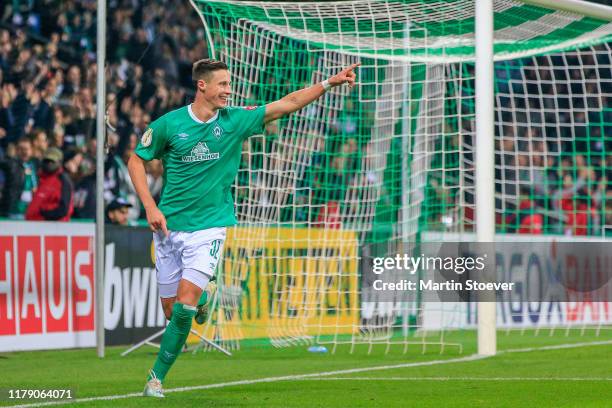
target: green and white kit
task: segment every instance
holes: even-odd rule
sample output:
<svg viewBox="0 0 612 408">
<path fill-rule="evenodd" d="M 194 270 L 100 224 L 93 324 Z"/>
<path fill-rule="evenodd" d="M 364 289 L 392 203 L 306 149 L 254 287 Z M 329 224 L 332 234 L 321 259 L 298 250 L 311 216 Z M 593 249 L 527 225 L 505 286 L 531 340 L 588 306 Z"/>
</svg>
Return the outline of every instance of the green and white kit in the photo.
<svg viewBox="0 0 612 408">
<path fill-rule="evenodd" d="M 218 110 L 212 118 L 205 122 L 198 119 L 189 105 L 167 113 L 151 123 L 136 148 L 135 153 L 144 160 L 161 159 L 164 167 L 164 181 L 159 208 L 166 218 L 168 228 L 171 232 L 167 238 L 160 234 L 155 235 L 156 263 L 158 283 L 169 284 L 189 276 L 176 275 L 177 270 L 197 268 L 198 272 L 212 276 L 208 254 L 210 247 L 219 237 L 219 229 L 237 224 L 231 187 L 239 168 L 243 142 L 246 138 L 263 130 L 265 106 L 253 107 L 230 107 Z M 168 247 L 177 254 L 172 262 L 158 259 L 160 255 L 168 254 Z M 173 296 L 171 287 L 164 290 L 166 297 Z M 202 236 L 207 229 L 211 232 L 210 240 Z M 203 258 L 200 262 L 193 256 Z"/>
</svg>

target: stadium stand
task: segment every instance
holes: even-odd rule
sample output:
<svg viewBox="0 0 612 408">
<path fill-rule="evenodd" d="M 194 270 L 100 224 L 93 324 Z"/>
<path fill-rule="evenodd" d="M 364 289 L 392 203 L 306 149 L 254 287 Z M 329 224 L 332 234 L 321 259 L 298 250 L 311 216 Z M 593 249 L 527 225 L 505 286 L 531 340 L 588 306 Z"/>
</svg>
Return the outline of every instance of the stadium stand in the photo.
<svg viewBox="0 0 612 408">
<path fill-rule="evenodd" d="M 95 146 L 95 21 L 96 15 L 95 2 L 82 0 L 60 1 L 43 0 L 26 2 L 4 2 L 0 14 L 0 157 L 2 163 L 0 216 L 22 219 L 37 183 L 38 162 L 47 146 L 57 147 L 64 152 L 64 166 L 75 188 L 74 218 L 94 218 L 95 202 L 92 195 L 95 190 L 94 162 Z M 188 3 L 176 4 L 167 0 L 148 5 L 145 14 L 143 1 L 113 1 L 109 3 L 108 76 L 107 102 L 110 122 L 117 130 L 108 134 L 109 155 L 106 162 L 105 199 L 108 203 L 119 196 L 136 205 L 137 199 L 127 173 L 126 162 L 144 129 L 151 120 L 170 110 L 187 103 L 191 95 L 191 61 L 207 56 L 207 52 L 200 20 Z M 150 164 L 151 185 L 159 184 L 159 164 Z M 142 215 L 138 204 L 131 209 L 130 217 L 133 221 Z"/>
<path fill-rule="evenodd" d="M 38 182 L 39 161 L 48 146 L 60 148 L 64 155 L 64 169 L 74 185 L 74 218 L 93 218 L 95 211 L 94 191 L 95 115 L 95 2 L 83 0 L 60 1 L 41 0 L 6 4 L 0 12 L 0 157 L 0 217 L 23 218 Z M 546 118 L 520 118 L 506 123 L 522 123 L 526 126 L 507 125 L 496 127 L 496 177 L 497 227 L 500 232 L 536 234 L 552 233 L 570 235 L 612 235 L 612 156 L 606 154 L 612 147 L 612 109 L 609 101 L 602 101 L 602 111 L 566 109 L 563 114 Z M 126 163 L 148 123 L 165 112 L 188 103 L 191 97 L 191 62 L 208 55 L 202 24 L 187 2 L 160 1 L 145 8 L 142 0 L 109 1 L 108 80 L 107 98 L 109 121 L 117 130 L 108 134 L 108 155 L 104 185 L 106 205 L 119 197 L 131 203 L 129 218 L 132 222 L 145 217 L 128 176 Z M 352 102 L 324 134 L 313 134 L 320 142 L 311 166 L 291 200 L 314 203 L 322 208 L 315 214 L 291 210 L 282 214 L 283 219 L 336 228 L 350 222 L 353 209 L 345 198 L 350 186 L 368 182 L 367 177 L 358 179 L 362 159 L 368 148 L 368 132 L 357 125 L 354 117 L 366 111 Z M 542 90 L 518 89 L 514 78 L 528 78 L 562 72 L 565 65 L 590 65 L 589 61 L 551 61 L 554 65 L 550 71 L 530 69 L 530 64 L 496 64 L 497 87 L 515 98 L 511 101 L 498 101 L 519 108 L 527 104 L 543 104 L 561 108 L 588 106 L 589 87 L 598 82 L 609 88 L 609 61 L 593 63 L 582 83 L 573 83 L 585 89 L 543 89 L 545 97 L 536 100 L 528 95 Z M 262 174 L 263 143 L 274 143 L 278 128 L 272 124 L 267 127 L 266 140 L 253 139 L 247 143 L 236 188 L 238 211 L 245 200 L 259 197 L 265 207 L 265 194 L 247 193 L 245 187 L 249 177 L 255 180 Z M 429 205 L 426 224 L 443 229 L 445 218 L 452 214 L 459 200 L 470 203 L 471 197 L 433 178 L 425 192 Z M 382 230 L 396 221 L 399 204 L 387 197 L 400 198 L 399 194 L 384 195 L 377 207 L 376 220 Z M 160 163 L 152 162 L 149 166 L 150 187 L 157 198 L 160 194 L 162 169 Z M 434 159 L 440 167 L 463 160 L 456 149 L 440 154 Z M 401 149 L 392 149 L 390 160 L 399 171 Z M 385 190 L 399 189 L 397 178 L 389 177 Z M 561 144 L 561 151 L 551 151 L 557 139 L 572 141 Z M 448 170 L 443 180 L 453 180 Z M 468 213 L 464 217 L 470 222 L 474 217 Z"/>
</svg>

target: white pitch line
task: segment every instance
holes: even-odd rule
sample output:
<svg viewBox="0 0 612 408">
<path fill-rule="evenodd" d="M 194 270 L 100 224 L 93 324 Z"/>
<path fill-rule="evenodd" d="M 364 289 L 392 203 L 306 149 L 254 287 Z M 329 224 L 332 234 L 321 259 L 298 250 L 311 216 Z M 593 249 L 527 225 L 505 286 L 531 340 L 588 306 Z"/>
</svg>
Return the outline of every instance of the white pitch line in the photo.
<svg viewBox="0 0 612 408">
<path fill-rule="evenodd" d="M 607 340 L 605 341 L 588 342 L 576 343 L 571 343 L 556 345 L 535 347 L 515 349 L 502 350 L 498 353 L 516 353 L 536 351 L 555 350 L 573 348 L 587 346 L 609 345 L 612 344 L 612 340 Z"/>
<path fill-rule="evenodd" d="M 612 381 L 612 377 L 595 378 L 583 377 L 554 378 L 536 377 L 322 377 L 320 378 L 308 378 L 297 380 L 298 381 L 350 381 L 354 380 L 363 381 L 445 381 L 569 381 Z"/>
<path fill-rule="evenodd" d="M 305 374 L 292 375 L 245 380 L 234 381 L 221 383 L 196 386 L 191 386 L 168 389 L 164 390 L 166 394 L 171 393 L 211 389 L 235 386 L 285 381 L 299 380 L 307 378 L 323 376 L 348 374 L 371 371 L 386 370 L 391 369 L 445 364 L 474 361 L 490 357 L 488 356 L 470 355 L 465 357 L 450 359 L 388 365 L 339 370 Z M 116 400 L 141 396 L 143 393 L 131 393 L 124 394 L 84 398 L 79 398 L 71 400 L 52 401 L 34 404 L 29 404 L 10 406 L 14 408 L 38 407 L 108 400 Z"/>
<path fill-rule="evenodd" d="M 244 385 L 285 381 L 299 380 L 327 376 L 393 369 L 436 365 L 474 361 L 488 358 L 494 356 L 486 356 L 472 355 L 459 358 L 400 364 L 366 367 L 305 374 L 292 375 L 226 382 L 222 383 L 182 387 L 164 390 L 165 393 L 183 392 L 190 391 L 212 389 Z M 107 400 L 116 400 L 141 396 L 141 393 L 131 393 L 127 394 L 123 394 L 67 400 L 43 402 L 34 404 L 15 405 L 9 407 L 16 408 L 24 408 L 59 405 Z M 502 350 L 498 354 L 508 353 L 563 349 L 612 344 L 612 340 L 608 341 L 573 343 L 550 346 L 516 349 Z"/>
</svg>

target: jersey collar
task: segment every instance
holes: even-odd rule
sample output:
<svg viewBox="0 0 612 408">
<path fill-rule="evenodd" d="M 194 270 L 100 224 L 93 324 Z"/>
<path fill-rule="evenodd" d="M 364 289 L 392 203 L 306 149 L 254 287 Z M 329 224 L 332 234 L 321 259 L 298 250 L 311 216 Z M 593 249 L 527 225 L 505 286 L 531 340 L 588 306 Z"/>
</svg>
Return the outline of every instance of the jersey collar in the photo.
<svg viewBox="0 0 612 408">
<path fill-rule="evenodd" d="M 205 122 L 197 118 L 192 109 L 192 104 L 189 104 L 187 108 L 190 116 L 194 121 L 200 124 L 208 124 L 213 123 L 218 117 L 218 113 L 219 115 L 218 109 L 215 113 L 210 119 Z"/>
</svg>

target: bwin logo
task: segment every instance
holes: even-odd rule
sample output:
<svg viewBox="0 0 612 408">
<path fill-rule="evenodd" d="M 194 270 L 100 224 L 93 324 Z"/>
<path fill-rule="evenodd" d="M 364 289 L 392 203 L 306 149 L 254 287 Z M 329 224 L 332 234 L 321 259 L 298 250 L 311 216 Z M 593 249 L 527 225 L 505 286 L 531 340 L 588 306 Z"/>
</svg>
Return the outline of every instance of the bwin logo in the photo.
<svg viewBox="0 0 612 408">
<path fill-rule="evenodd" d="M 213 129 L 213 134 L 217 139 L 218 141 L 221 137 L 223 132 L 223 130 L 217 123 Z"/>
</svg>

